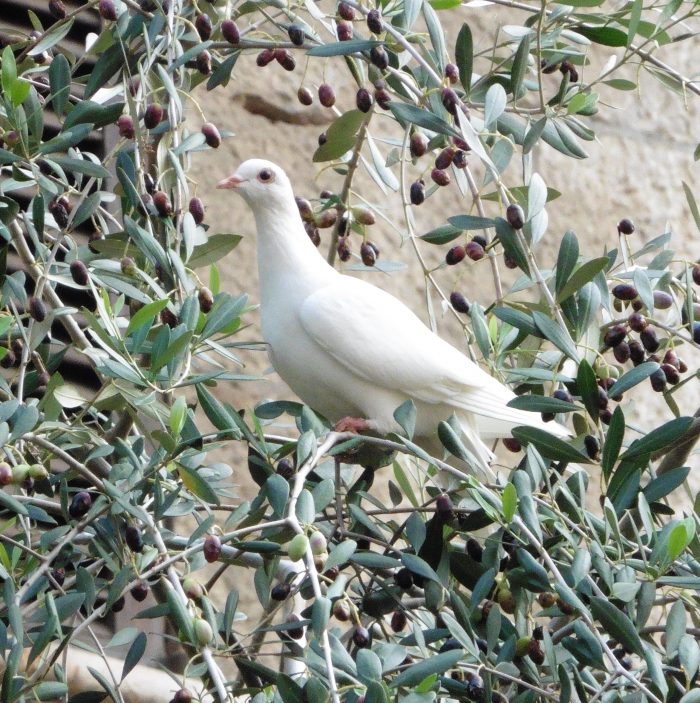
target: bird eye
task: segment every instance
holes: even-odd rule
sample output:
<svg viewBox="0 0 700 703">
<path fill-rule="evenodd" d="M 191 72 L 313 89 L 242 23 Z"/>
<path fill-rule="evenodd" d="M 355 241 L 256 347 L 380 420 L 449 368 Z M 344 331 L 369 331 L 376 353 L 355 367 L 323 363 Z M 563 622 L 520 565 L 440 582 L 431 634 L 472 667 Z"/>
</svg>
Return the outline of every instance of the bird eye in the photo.
<svg viewBox="0 0 700 703">
<path fill-rule="evenodd" d="M 262 169 L 258 175 L 258 179 L 260 182 L 267 183 L 272 182 L 274 178 L 273 172 L 269 169 Z"/>
</svg>

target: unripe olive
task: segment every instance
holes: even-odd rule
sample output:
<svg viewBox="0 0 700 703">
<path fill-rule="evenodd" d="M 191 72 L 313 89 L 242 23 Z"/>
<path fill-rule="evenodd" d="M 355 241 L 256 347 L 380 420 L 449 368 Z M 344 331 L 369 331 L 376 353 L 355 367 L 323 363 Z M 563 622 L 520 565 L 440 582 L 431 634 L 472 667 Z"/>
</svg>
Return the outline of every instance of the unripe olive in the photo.
<svg viewBox="0 0 700 703">
<path fill-rule="evenodd" d="M 325 537 L 322 532 L 316 530 L 311 533 L 308 539 L 312 554 L 317 555 L 324 554 L 327 550 L 327 542 Z"/>
<path fill-rule="evenodd" d="M 309 540 L 305 534 L 297 534 L 287 545 L 288 556 L 291 561 L 298 561 L 302 559 L 306 553 L 309 546 Z"/>
<path fill-rule="evenodd" d="M 508 588 L 502 588 L 498 591 L 497 598 L 497 602 L 503 611 L 509 614 L 514 614 L 517 606 L 515 598 L 512 593 Z"/>
<path fill-rule="evenodd" d="M 196 641 L 200 646 L 206 646 L 213 640 L 213 632 L 209 623 L 204 619 L 200 618 L 196 618 L 193 624 Z"/>
<path fill-rule="evenodd" d="M 183 590 L 188 598 L 195 600 L 200 599 L 204 594 L 204 589 L 200 582 L 191 576 L 187 576 L 183 582 Z"/>
</svg>

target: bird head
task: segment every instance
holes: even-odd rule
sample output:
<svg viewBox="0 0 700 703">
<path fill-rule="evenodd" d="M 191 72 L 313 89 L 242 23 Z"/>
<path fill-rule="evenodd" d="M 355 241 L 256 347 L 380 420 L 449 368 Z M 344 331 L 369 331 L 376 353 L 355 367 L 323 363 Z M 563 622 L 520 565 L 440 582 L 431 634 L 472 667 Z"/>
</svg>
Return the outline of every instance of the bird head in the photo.
<svg viewBox="0 0 700 703">
<path fill-rule="evenodd" d="M 274 163 L 260 159 L 251 159 L 244 162 L 233 175 L 220 181 L 217 185 L 217 189 L 228 189 L 233 190 L 242 196 L 251 207 L 263 208 L 288 201 L 294 202 L 292 188 L 288 178 L 282 169 Z"/>
</svg>

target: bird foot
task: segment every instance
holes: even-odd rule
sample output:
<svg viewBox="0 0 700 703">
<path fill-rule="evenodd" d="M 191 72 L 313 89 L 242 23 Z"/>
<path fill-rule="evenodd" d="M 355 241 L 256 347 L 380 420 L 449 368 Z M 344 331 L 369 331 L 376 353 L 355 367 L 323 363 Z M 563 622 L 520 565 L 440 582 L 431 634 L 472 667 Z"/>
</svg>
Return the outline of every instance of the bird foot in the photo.
<svg viewBox="0 0 700 703">
<path fill-rule="evenodd" d="M 358 433 L 365 432 L 371 429 L 371 423 L 367 420 L 362 418 L 348 417 L 343 418 L 336 423 L 334 427 L 334 432 L 351 432 Z"/>
</svg>

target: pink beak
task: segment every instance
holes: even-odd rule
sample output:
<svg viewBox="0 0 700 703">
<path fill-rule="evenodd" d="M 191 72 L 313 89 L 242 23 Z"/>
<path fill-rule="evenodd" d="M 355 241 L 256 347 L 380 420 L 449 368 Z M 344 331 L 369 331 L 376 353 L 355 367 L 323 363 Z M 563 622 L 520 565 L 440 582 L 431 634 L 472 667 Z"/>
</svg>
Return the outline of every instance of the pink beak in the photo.
<svg viewBox="0 0 700 703">
<path fill-rule="evenodd" d="M 234 189 L 240 185 L 244 180 L 235 175 L 229 177 L 222 180 L 217 184 L 216 189 Z"/>
</svg>

